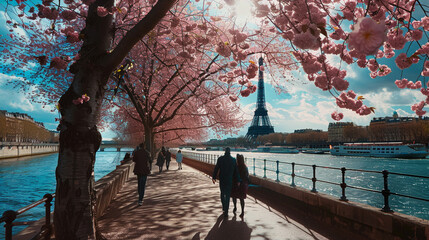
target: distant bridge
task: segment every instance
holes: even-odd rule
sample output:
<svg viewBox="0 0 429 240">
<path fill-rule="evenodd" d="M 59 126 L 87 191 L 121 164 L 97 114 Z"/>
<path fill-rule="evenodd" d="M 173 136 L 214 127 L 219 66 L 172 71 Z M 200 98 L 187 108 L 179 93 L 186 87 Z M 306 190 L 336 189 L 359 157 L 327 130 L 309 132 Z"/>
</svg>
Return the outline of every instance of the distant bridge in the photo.
<svg viewBox="0 0 429 240">
<path fill-rule="evenodd" d="M 135 149 L 133 148 L 137 147 L 131 144 L 126 142 L 108 141 L 102 141 L 101 145 L 100 146 L 100 151 L 105 151 L 106 148 L 112 148 L 119 152 L 123 148 L 130 148 Z"/>
</svg>

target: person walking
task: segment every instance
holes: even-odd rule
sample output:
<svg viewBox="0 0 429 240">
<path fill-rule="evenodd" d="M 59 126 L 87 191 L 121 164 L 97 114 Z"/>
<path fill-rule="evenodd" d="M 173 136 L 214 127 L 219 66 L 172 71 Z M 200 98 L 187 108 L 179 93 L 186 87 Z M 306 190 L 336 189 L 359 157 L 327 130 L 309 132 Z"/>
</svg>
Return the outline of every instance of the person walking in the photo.
<svg viewBox="0 0 429 240">
<path fill-rule="evenodd" d="M 162 171 L 165 159 L 165 157 L 164 152 L 165 154 L 165 149 L 163 146 L 161 150 L 158 154 L 156 165 L 159 167 L 159 173 L 163 172 Z"/>
<path fill-rule="evenodd" d="M 137 174 L 138 184 L 138 192 L 139 196 L 138 201 L 138 205 L 142 206 L 144 196 L 146 183 L 147 181 L 147 177 L 150 173 L 149 163 L 150 161 L 150 154 L 144 147 L 143 142 L 141 145 L 140 143 L 140 148 L 134 152 L 133 157 L 133 161 L 135 162 L 134 171 L 133 171 L 136 176 Z"/>
<path fill-rule="evenodd" d="M 170 169 L 169 168 L 169 167 L 171 160 L 171 153 L 167 148 L 164 154 L 165 154 L 165 155 L 166 170 Z"/>
<path fill-rule="evenodd" d="M 236 159 L 231 156 L 229 146 L 225 150 L 225 154 L 217 159 L 217 161 L 212 177 L 212 181 L 214 185 L 219 172 L 219 183 L 221 195 L 221 200 L 223 212 L 223 217 L 228 217 L 228 212 L 230 200 L 230 196 L 232 187 L 233 178 L 235 178 L 238 185 L 241 180 L 239 177 L 237 168 Z"/>
<path fill-rule="evenodd" d="M 237 210 L 236 206 L 237 200 L 237 198 L 240 199 L 241 211 L 240 217 L 243 218 L 244 214 L 244 210 L 245 204 L 244 199 L 245 199 L 247 195 L 248 185 L 250 181 L 249 180 L 249 174 L 248 169 L 245 163 L 243 155 L 237 154 L 237 167 L 239 175 L 239 176 L 242 181 L 239 186 L 233 181 L 231 196 L 233 200 L 234 207 L 233 209 L 233 213 L 235 214 Z"/>
<path fill-rule="evenodd" d="M 182 168 L 183 154 L 182 156 L 181 150 L 178 150 L 177 154 L 176 155 L 176 161 L 178 164 L 178 170 L 181 170 Z"/>
</svg>

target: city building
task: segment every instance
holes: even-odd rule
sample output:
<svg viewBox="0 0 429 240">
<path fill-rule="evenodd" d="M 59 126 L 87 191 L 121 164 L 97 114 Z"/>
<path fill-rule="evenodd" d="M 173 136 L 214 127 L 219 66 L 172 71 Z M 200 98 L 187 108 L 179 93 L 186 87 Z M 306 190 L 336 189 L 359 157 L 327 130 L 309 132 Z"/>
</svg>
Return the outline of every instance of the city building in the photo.
<svg viewBox="0 0 429 240">
<path fill-rule="evenodd" d="M 397 112 L 394 112 L 392 116 L 382 117 L 373 118 L 370 123 L 369 127 L 370 137 L 370 141 L 392 141 L 413 142 L 415 141 L 424 143 L 428 141 L 429 127 L 429 117 L 399 117 Z"/>
<path fill-rule="evenodd" d="M 336 122 L 332 123 L 329 123 L 328 130 L 328 142 L 335 143 L 343 142 L 347 141 L 344 132 L 346 127 L 352 127 L 355 125 L 351 122 Z"/>
<path fill-rule="evenodd" d="M 44 124 L 40 122 L 34 121 L 34 119 L 28 115 L 24 113 L 12 112 L 8 112 L 4 110 L 0 110 L 0 142 L 30 142 L 34 143 L 39 142 L 58 142 L 58 132 L 48 131 L 50 130 L 45 129 Z"/>
</svg>

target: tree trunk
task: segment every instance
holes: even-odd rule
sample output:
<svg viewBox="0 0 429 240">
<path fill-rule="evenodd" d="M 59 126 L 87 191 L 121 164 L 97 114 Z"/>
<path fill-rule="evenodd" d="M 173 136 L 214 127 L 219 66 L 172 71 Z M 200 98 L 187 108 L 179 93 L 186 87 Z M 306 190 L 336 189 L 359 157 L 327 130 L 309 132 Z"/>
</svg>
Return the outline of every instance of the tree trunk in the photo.
<svg viewBox="0 0 429 240">
<path fill-rule="evenodd" d="M 56 171 L 57 187 L 56 191 L 54 219 L 56 239 L 96 239 L 94 208 L 95 201 L 94 186 L 94 175 L 93 173 L 96 153 L 101 142 L 101 135 L 98 131 L 96 125 L 98 121 L 100 108 L 104 93 L 104 91 L 98 84 L 100 80 L 108 77 L 102 70 L 86 69 L 81 68 L 80 73 L 76 75 L 75 80 L 67 92 L 61 97 L 60 104 L 60 110 L 62 114 L 60 138 L 60 147 L 58 163 Z M 85 94 L 89 96 L 90 100 L 86 102 L 76 104 L 72 102 Z"/>
</svg>

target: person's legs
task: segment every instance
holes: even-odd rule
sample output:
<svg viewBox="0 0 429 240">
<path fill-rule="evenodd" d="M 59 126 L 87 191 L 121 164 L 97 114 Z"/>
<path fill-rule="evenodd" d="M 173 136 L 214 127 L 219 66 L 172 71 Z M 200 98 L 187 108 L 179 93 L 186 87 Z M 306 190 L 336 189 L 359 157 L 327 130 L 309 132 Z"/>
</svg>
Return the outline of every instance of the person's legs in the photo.
<svg viewBox="0 0 429 240">
<path fill-rule="evenodd" d="M 147 176 L 143 175 L 138 175 L 138 185 L 139 201 L 139 205 L 143 200 L 145 191 L 146 179 L 147 181 Z"/>
<path fill-rule="evenodd" d="M 234 215 L 235 213 L 237 209 L 236 210 L 236 205 L 237 199 L 234 197 L 232 198 L 234 206 L 233 211 Z"/>
<path fill-rule="evenodd" d="M 226 217 L 228 215 L 229 205 L 230 201 L 231 187 L 229 186 L 221 186 L 221 202 L 222 200 L 223 211 Z"/>
<path fill-rule="evenodd" d="M 166 162 L 166 170 L 170 169 L 169 168 L 169 163 L 171 162 L 167 161 Z"/>
<path fill-rule="evenodd" d="M 240 217 L 243 217 L 244 215 L 244 210 L 245 204 L 244 199 L 242 199 L 240 198 L 241 212 Z"/>
<path fill-rule="evenodd" d="M 180 169 L 182 169 L 182 162 L 179 163 Z"/>
<path fill-rule="evenodd" d="M 161 166 L 163 165 L 159 166 L 159 173 L 163 172 L 162 171 L 163 166 Z"/>
</svg>

